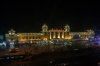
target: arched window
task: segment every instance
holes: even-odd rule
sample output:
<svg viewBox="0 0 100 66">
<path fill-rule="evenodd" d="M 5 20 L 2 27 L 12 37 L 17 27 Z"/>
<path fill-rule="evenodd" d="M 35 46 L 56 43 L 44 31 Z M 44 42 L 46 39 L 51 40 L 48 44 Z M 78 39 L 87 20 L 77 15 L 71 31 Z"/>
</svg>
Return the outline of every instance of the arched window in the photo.
<svg viewBox="0 0 100 66">
<path fill-rule="evenodd" d="M 25 38 L 28 39 L 28 37 Z"/>
<path fill-rule="evenodd" d="M 37 37 L 36 38 L 37 40 Z"/>
<path fill-rule="evenodd" d="M 34 40 L 34 35 L 33 38 Z"/>
<path fill-rule="evenodd" d="M 25 39 L 24 36 L 23 39 Z"/>
<path fill-rule="evenodd" d="M 40 39 L 40 36 L 37 37 Z"/>
<path fill-rule="evenodd" d="M 28 38 L 31 39 L 31 37 Z"/>
</svg>

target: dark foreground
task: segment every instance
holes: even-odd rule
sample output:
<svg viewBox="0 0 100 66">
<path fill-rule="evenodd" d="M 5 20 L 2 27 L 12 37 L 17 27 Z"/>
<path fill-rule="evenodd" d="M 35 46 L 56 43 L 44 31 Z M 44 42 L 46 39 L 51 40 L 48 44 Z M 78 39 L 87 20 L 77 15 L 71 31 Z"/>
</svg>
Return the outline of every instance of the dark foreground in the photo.
<svg viewBox="0 0 100 66">
<path fill-rule="evenodd" d="M 96 47 L 98 48 L 93 48 L 80 50 L 66 51 L 60 52 L 56 52 L 42 53 L 38 55 L 33 56 L 29 56 L 31 57 L 26 59 L 25 58 L 23 59 L 9 60 L 5 61 L 7 60 L 3 61 L 0 61 L 0 64 L 2 64 L 2 66 L 21 66 L 23 63 L 23 66 L 98 66 L 98 62 L 100 62 L 100 47 Z"/>
</svg>

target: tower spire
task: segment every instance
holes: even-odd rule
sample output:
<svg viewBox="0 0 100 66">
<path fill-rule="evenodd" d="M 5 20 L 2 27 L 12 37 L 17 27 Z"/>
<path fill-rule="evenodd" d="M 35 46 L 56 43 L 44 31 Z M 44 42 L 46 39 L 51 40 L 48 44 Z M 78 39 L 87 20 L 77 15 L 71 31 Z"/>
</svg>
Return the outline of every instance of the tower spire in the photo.
<svg viewBox="0 0 100 66">
<path fill-rule="evenodd" d="M 48 30 L 48 26 L 44 23 L 44 25 L 42 27 L 42 31 L 45 32 Z"/>
<path fill-rule="evenodd" d="M 64 29 L 65 29 L 65 32 L 69 32 L 70 31 L 70 27 L 67 23 Z"/>
</svg>

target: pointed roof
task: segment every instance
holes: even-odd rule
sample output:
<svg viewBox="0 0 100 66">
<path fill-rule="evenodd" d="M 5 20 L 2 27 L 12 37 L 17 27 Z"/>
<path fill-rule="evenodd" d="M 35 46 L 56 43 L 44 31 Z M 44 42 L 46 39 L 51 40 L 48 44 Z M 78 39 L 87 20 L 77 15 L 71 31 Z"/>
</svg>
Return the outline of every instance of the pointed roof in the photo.
<svg viewBox="0 0 100 66">
<path fill-rule="evenodd" d="M 65 27 L 69 27 L 69 25 L 67 23 Z"/>
<path fill-rule="evenodd" d="M 94 31 L 90 29 L 88 30 L 86 31 Z"/>
<path fill-rule="evenodd" d="M 44 25 L 41 27 L 47 27 L 47 26 L 44 22 Z"/>
<path fill-rule="evenodd" d="M 15 32 L 12 28 L 9 32 Z"/>
</svg>

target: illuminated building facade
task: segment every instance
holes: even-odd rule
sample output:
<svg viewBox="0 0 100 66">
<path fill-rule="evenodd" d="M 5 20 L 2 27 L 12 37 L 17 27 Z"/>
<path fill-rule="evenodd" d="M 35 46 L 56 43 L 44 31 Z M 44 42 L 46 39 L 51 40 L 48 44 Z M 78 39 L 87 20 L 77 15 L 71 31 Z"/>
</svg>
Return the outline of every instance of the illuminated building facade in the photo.
<svg viewBox="0 0 100 66">
<path fill-rule="evenodd" d="M 48 27 L 45 23 L 42 27 L 42 33 L 43 33 L 45 38 L 47 38 L 47 40 L 52 39 L 60 39 L 60 38 L 64 39 L 68 39 L 69 40 L 73 39 L 73 37 L 77 35 L 77 37 L 78 35 L 80 39 L 87 40 L 90 38 L 94 38 L 94 34 L 95 34 L 93 30 L 90 30 L 92 29 L 85 31 L 87 32 L 70 32 L 70 26 L 68 24 L 63 28 L 65 29 L 60 28 L 62 29 L 53 29 L 53 28 L 50 30 L 48 30 Z"/>
<path fill-rule="evenodd" d="M 48 30 L 48 27 L 45 23 L 42 27 L 42 32 L 40 33 L 14 33 L 16 32 L 12 29 L 7 33 L 9 34 L 5 34 L 6 40 L 6 42 L 10 44 L 17 43 L 33 43 L 35 41 L 49 40 L 54 39 L 65 39 L 72 40 L 75 35 L 79 36 L 80 39 L 84 40 L 88 40 L 90 38 L 94 38 L 94 34 L 95 34 L 93 30 L 88 30 L 85 32 L 70 32 L 70 26 L 68 25 L 65 26 L 63 30 L 62 28 L 60 29 L 53 29 L 53 28 L 50 30 Z"/>
</svg>

